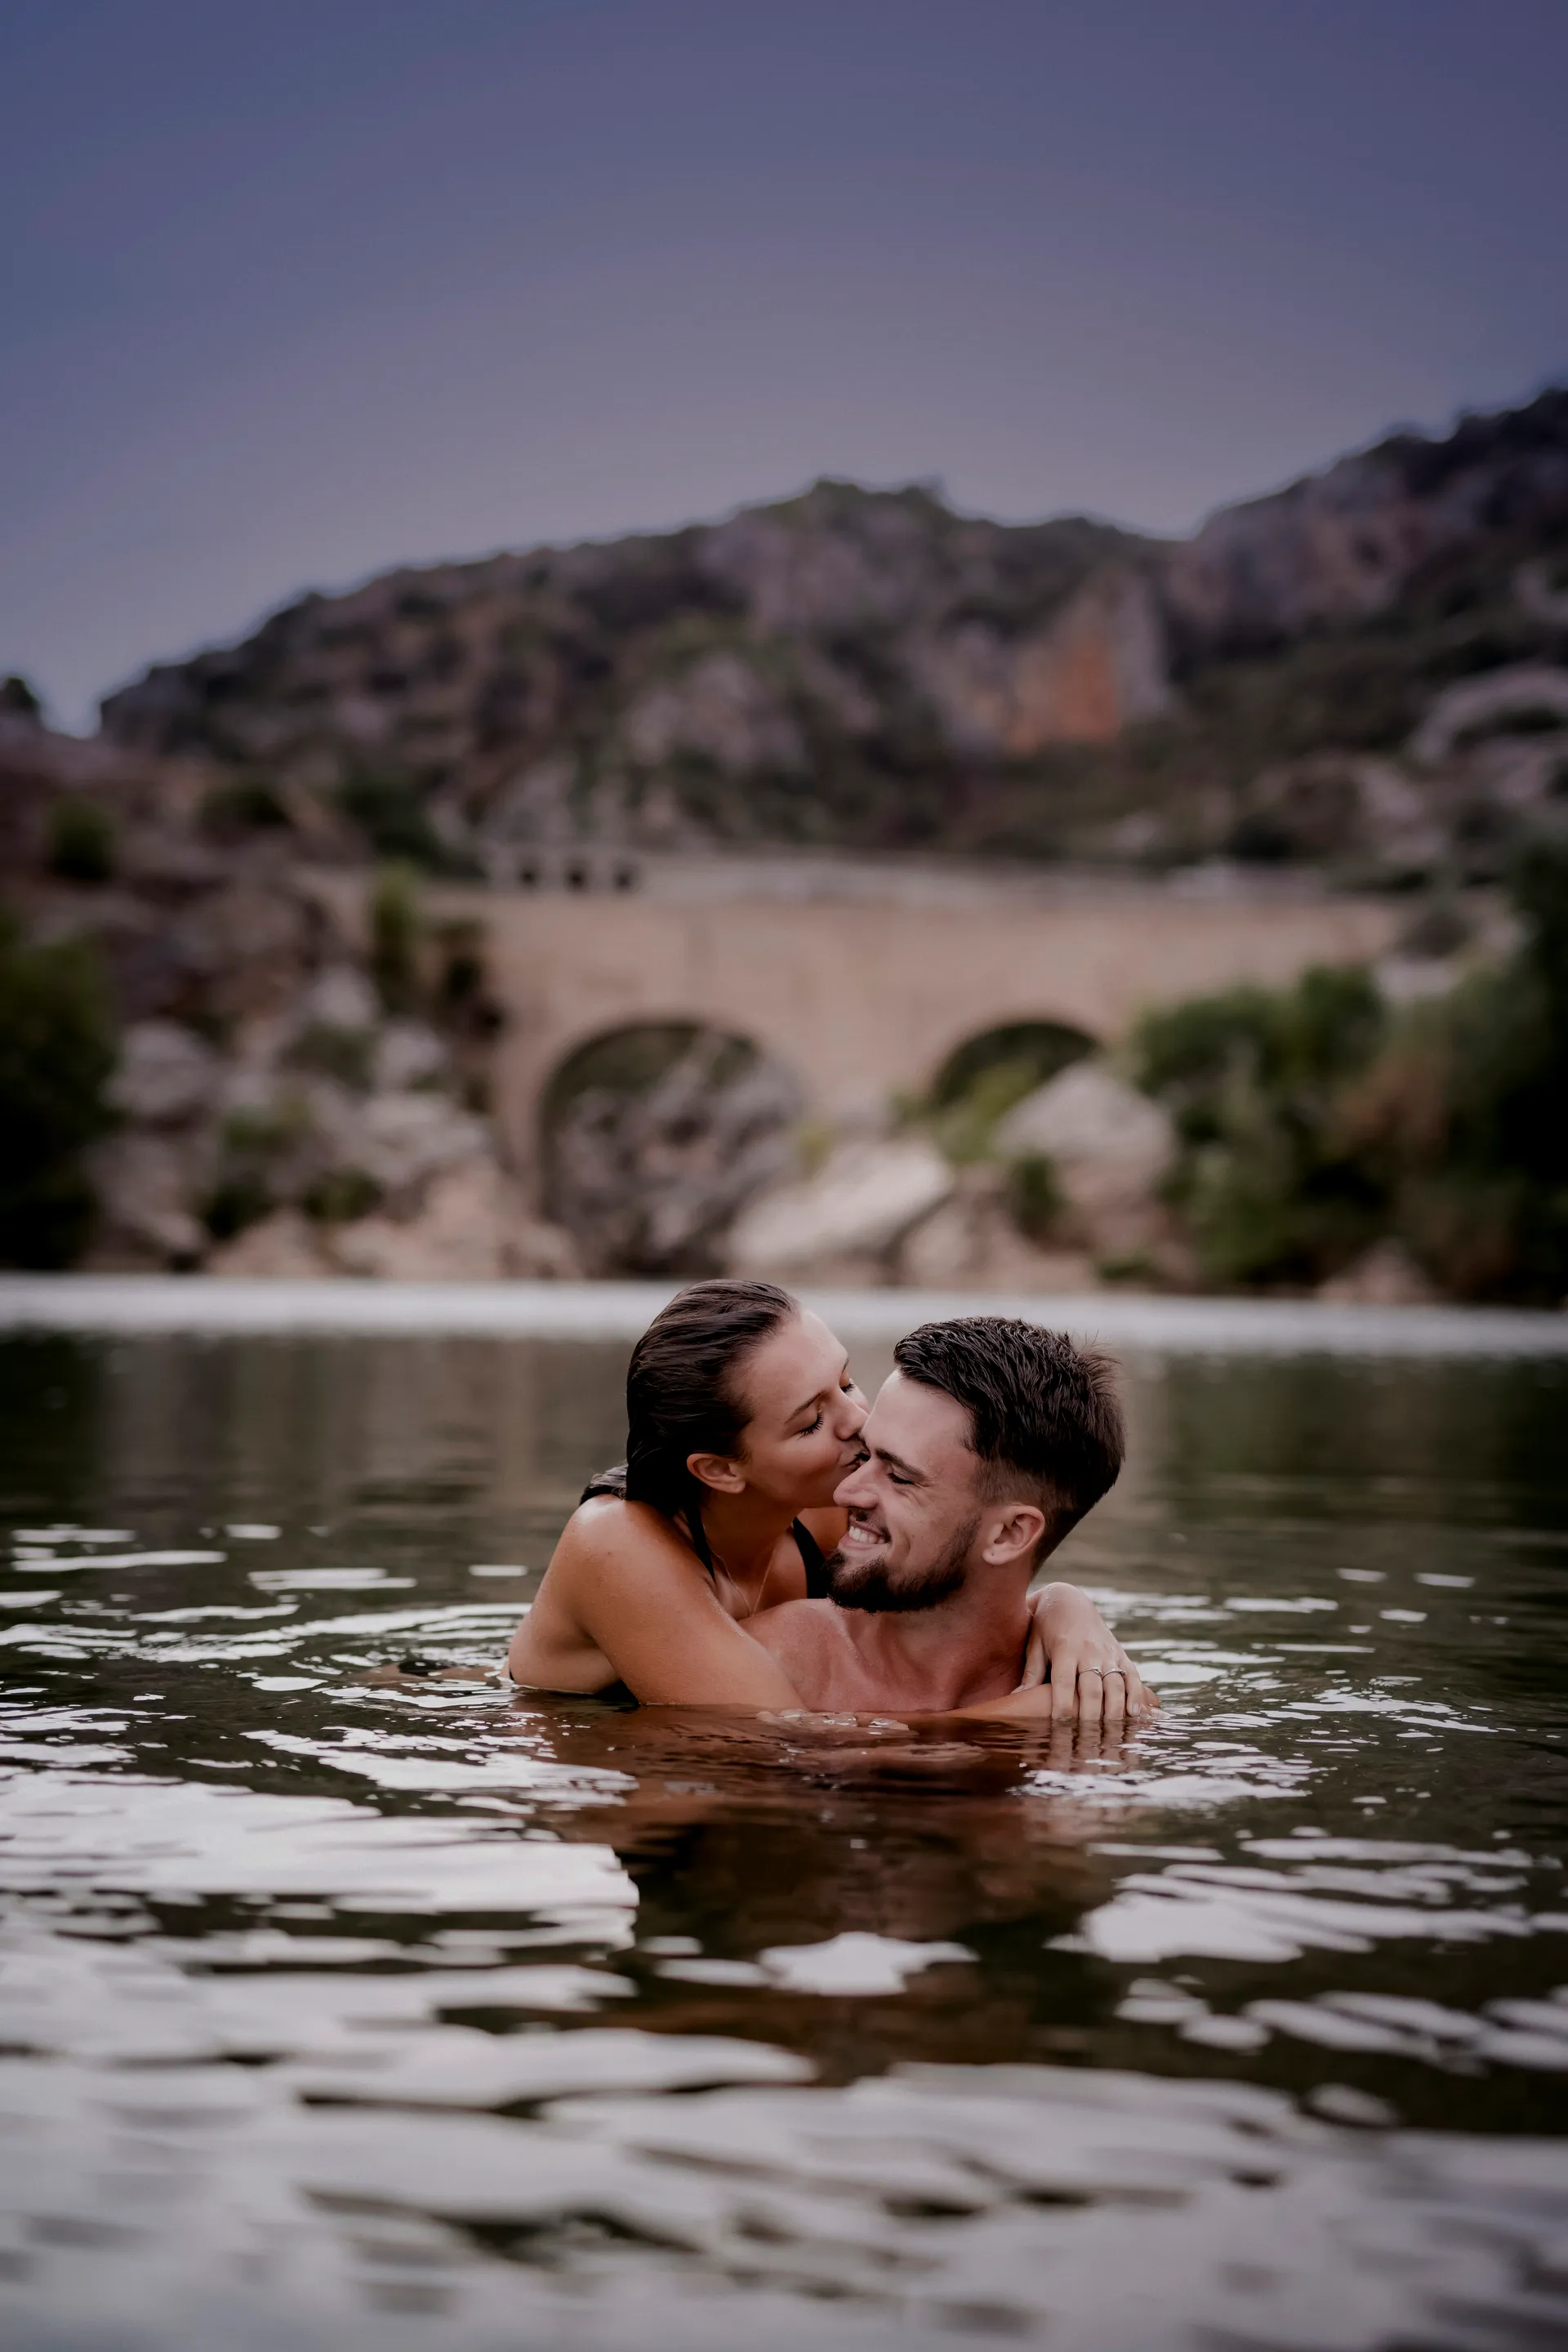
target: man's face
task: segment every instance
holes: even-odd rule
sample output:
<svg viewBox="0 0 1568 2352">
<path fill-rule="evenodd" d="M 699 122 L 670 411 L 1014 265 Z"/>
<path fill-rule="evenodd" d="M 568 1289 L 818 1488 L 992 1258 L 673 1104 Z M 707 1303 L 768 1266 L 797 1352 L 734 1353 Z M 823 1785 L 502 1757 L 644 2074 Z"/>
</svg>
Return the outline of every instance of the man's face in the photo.
<svg viewBox="0 0 1568 2352">
<path fill-rule="evenodd" d="M 868 1458 L 840 1480 L 834 1501 L 849 1511 L 849 1527 L 827 1566 L 830 1596 L 839 1606 L 878 1611 L 912 1611 L 933 1607 L 957 1591 L 966 1579 L 984 1507 L 977 1490 L 980 1464 L 969 1445 L 970 1415 L 953 1398 L 895 1371 L 881 1389 L 862 1433 Z"/>
</svg>

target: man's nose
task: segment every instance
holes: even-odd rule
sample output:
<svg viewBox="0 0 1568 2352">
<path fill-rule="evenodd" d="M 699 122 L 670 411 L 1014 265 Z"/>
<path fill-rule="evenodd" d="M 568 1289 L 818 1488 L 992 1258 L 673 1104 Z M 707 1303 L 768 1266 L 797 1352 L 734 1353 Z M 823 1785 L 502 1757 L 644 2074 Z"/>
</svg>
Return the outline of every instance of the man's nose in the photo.
<svg viewBox="0 0 1568 2352">
<path fill-rule="evenodd" d="M 843 1508 L 869 1507 L 874 1498 L 874 1485 L 869 1475 L 871 1465 L 868 1460 L 862 1460 L 847 1473 L 835 1490 L 834 1502 Z"/>
</svg>

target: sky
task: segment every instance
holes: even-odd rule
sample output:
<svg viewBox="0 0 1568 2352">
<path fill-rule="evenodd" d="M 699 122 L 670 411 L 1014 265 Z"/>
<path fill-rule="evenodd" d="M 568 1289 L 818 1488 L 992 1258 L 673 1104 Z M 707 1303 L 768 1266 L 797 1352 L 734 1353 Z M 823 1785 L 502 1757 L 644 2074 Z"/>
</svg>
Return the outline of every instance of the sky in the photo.
<svg viewBox="0 0 1568 2352">
<path fill-rule="evenodd" d="M 1078 510 L 1172 534 L 1403 423 L 1442 431 L 1461 409 L 1504 405 L 1568 375 L 1567 6 L 1554 0 L 5 0 L 0 20 L 0 665 L 30 677 L 61 725 L 90 728 L 97 696 L 152 662 L 235 638 L 306 587 L 343 587 L 391 564 L 667 526 L 793 491 L 820 475 L 940 482 L 956 506 L 1013 520 Z"/>
</svg>

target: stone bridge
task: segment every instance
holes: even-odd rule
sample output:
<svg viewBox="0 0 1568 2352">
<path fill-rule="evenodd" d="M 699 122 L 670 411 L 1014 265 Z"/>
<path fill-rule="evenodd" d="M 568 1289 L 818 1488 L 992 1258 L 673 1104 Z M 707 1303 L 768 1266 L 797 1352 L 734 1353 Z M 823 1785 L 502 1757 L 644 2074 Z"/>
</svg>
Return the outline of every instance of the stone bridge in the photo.
<svg viewBox="0 0 1568 2352">
<path fill-rule="evenodd" d="M 956 1045 L 1005 1024 L 1039 1019 L 1068 1024 L 1110 1045 L 1147 1009 L 1243 981 L 1288 983 L 1310 964 L 1372 959 L 1387 952 L 1405 915 L 1395 902 L 1272 891 L 1185 898 L 1166 886 L 1000 885 L 994 890 L 789 899 L 773 891 L 637 895 L 563 890 L 442 892 L 443 906 L 482 925 L 492 985 L 508 1018 L 498 1057 L 496 1116 L 519 1175 L 538 1181 L 541 1098 L 563 1058 L 592 1039 L 644 1022 L 696 1022 L 743 1035 L 789 1066 L 813 1112 L 830 1117 L 927 1086 Z"/>
</svg>

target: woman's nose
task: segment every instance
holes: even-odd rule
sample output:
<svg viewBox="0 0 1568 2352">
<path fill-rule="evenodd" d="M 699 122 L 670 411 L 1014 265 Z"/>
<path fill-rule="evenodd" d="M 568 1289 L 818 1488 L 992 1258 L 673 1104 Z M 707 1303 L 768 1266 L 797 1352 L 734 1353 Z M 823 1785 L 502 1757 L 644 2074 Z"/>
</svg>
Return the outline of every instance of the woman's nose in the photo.
<svg viewBox="0 0 1568 2352">
<path fill-rule="evenodd" d="M 868 1408 L 864 1399 L 858 1391 L 841 1391 L 841 1402 L 836 1425 L 839 1434 L 846 1439 L 858 1435 L 868 1417 Z"/>
</svg>

